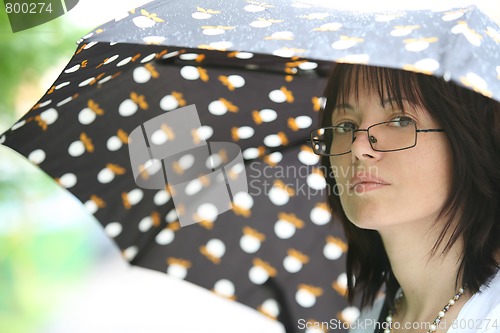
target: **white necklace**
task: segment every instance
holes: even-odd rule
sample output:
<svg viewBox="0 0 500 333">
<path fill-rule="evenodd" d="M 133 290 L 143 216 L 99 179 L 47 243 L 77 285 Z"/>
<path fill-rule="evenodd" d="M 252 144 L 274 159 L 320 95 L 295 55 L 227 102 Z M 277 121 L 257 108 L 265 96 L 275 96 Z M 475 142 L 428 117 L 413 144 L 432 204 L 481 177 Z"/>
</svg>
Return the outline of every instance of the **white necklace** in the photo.
<svg viewBox="0 0 500 333">
<path fill-rule="evenodd" d="M 438 314 L 438 315 L 431 325 L 427 333 L 432 333 L 436 331 L 439 324 L 446 313 L 460 298 L 464 292 L 464 288 L 459 288 L 458 292 L 453 296 Z M 389 310 L 386 320 L 387 327 L 384 331 L 384 333 L 392 333 L 392 312 L 393 311 Z M 396 301 L 396 302 L 400 300 L 403 296 L 402 292 Z"/>
</svg>

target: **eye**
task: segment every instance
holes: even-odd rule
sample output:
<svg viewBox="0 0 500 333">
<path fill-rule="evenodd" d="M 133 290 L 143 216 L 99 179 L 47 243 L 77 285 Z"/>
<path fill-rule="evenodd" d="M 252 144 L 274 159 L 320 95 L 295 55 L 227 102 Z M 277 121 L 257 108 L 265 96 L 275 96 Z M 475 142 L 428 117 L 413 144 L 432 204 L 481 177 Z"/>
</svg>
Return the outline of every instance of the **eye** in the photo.
<svg viewBox="0 0 500 333">
<path fill-rule="evenodd" d="M 399 116 L 392 119 L 391 120 L 390 126 L 399 127 L 406 127 L 410 126 L 415 123 L 413 119 L 409 117 L 405 116 Z"/>
<path fill-rule="evenodd" d="M 356 129 L 357 125 L 354 123 L 350 121 L 346 121 L 340 123 L 335 126 L 338 133 L 346 133 Z"/>
</svg>

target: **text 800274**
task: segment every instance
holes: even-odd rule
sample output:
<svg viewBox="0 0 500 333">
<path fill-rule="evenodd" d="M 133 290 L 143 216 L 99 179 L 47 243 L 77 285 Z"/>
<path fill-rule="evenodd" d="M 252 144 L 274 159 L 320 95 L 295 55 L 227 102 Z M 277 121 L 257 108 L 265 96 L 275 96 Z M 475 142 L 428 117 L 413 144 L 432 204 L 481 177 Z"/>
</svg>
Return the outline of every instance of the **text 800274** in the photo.
<svg viewBox="0 0 500 333">
<path fill-rule="evenodd" d="M 5 7 L 7 14 L 15 13 L 16 14 L 35 14 L 48 13 L 52 13 L 52 8 L 51 3 L 37 2 L 6 2 Z"/>
</svg>

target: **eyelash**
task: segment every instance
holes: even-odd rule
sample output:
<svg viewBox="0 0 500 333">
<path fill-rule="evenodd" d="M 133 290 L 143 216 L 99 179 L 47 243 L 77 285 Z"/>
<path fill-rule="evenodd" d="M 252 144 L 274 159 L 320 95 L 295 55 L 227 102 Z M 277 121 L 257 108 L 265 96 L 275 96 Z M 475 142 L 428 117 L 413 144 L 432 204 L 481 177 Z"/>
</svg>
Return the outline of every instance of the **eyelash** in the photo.
<svg viewBox="0 0 500 333">
<path fill-rule="evenodd" d="M 395 115 L 392 115 L 390 119 L 387 121 L 392 121 L 397 119 L 395 118 L 401 118 L 400 120 L 406 118 L 413 121 L 413 122 L 417 123 L 417 122 L 414 118 L 407 114 L 399 114 Z M 356 123 L 355 121 L 348 119 L 344 120 L 342 120 L 332 125 L 335 126 L 340 126 L 343 124 L 347 123 L 351 123 L 355 125 L 355 129 L 359 127 Z"/>
</svg>

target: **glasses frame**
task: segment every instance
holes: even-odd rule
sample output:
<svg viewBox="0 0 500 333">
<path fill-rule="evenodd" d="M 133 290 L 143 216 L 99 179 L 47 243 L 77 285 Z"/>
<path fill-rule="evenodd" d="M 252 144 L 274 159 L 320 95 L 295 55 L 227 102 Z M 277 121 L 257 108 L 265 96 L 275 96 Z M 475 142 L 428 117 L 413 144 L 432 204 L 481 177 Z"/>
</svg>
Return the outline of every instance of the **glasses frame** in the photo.
<svg viewBox="0 0 500 333">
<path fill-rule="evenodd" d="M 410 149 L 416 146 L 417 142 L 417 133 L 424 133 L 445 132 L 444 129 L 418 129 L 414 120 L 409 120 L 413 125 L 415 129 L 415 137 L 414 144 L 410 146 L 396 149 L 387 150 L 375 149 L 373 145 L 376 141 L 375 137 L 370 135 L 370 130 L 372 127 L 384 124 L 394 123 L 401 122 L 398 120 L 389 121 L 376 123 L 371 125 L 365 129 L 358 129 L 354 130 L 350 129 L 352 138 L 351 143 L 351 148 L 356 138 L 355 135 L 356 132 L 366 132 L 369 140 L 368 140 L 372 149 L 373 150 L 379 152 L 390 152 L 399 151 L 403 150 Z M 313 140 L 313 133 L 321 129 L 341 128 L 345 130 L 345 128 L 338 126 L 329 126 L 327 127 L 323 127 L 310 131 L 309 136 L 308 142 L 316 155 L 323 156 L 339 156 L 347 154 L 352 152 L 352 148 L 348 151 L 344 153 L 338 154 L 322 154 L 316 152 L 313 145 L 318 140 Z"/>
</svg>

